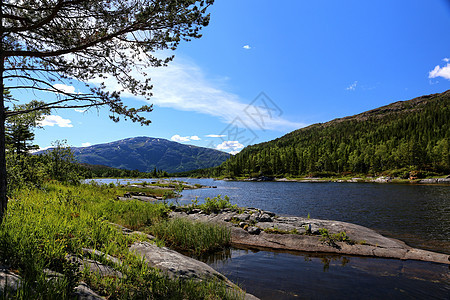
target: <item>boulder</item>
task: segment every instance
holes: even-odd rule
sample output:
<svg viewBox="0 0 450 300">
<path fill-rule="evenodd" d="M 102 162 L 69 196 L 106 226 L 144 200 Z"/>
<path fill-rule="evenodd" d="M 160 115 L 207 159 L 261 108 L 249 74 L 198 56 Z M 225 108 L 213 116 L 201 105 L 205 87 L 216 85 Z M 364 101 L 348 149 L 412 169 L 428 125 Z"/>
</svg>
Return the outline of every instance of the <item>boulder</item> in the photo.
<svg viewBox="0 0 450 300">
<path fill-rule="evenodd" d="M 3 300 L 8 298 L 8 294 L 14 294 L 20 286 L 21 284 L 21 278 L 16 274 L 11 272 L 6 268 L 0 266 L 0 296 Z"/>
<path fill-rule="evenodd" d="M 272 222 L 273 220 L 270 216 L 269 214 L 265 213 L 263 214 L 259 217 L 259 222 Z"/>
<path fill-rule="evenodd" d="M 105 300 L 106 298 L 100 296 L 92 290 L 91 290 L 89 286 L 86 285 L 86 283 L 82 282 L 74 289 L 73 295 L 75 299 L 82 300 Z"/>
<path fill-rule="evenodd" d="M 242 214 L 235 215 L 234 218 L 241 221 L 245 221 L 249 220 L 250 216 L 250 215 L 246 213 L 242 213 Z"/>
<path fill-rule="evenodd" d="M 114 269 L 104 264 L 94 260 L 85 258 L 80 258 L 76 256 L 72 255 L 67 255 L 66 258 L 67 259 L 78 264 L 79 266 L 79 270 L 81 271 L 85 269 L 86 267 L 90 272 L 95 273 L 97 273 L 102 276 L 106 276 L 122 278 L 124 276 L 121 272 Z"/>
<path fill-rule="evenodd" d="M 252 235 L 256 235 L 260 234 L 261 230 L 261 229 L 257 227 L 252 226 L 247 228 L 247 232 Z"/>
<path fill-rule="evenodd" d="M 199 280 L 204 279 L 212 279 L 216 278 L 222 280 L 227 280 L 226 277 L 213 269 L 206 264 L 172 250 L 165 247 L 159 247 L 148 242 L 136 242 L 130 247 L 130 251 L 142 257 L 147 262 L 149 266 L 157 268 L 172 278 L 178 278 Z"/>
</svg>

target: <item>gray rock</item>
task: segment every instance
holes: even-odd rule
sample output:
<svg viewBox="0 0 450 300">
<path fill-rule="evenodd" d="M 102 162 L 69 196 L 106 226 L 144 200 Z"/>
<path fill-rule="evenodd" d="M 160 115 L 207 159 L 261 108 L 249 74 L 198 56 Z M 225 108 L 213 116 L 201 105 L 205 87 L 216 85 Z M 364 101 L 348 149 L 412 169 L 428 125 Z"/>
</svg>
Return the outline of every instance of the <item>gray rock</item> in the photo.
<svg viewBox="0 0 450 300">
<path fill-rule="evenodd" d="M 260 221 L 259 220 L 259 216 L 261 215 L 257 212 L 253 213 L 249 218 L 249 221 L 254 222 Z"/>
<path fill-rule="evenodd" d="M 243 228 L 244 227 L 246 226 L 244 225 L 249 225 L 245 222 L 240 222 L 239 225 L 239 227 Z"/>
<path fill-rule="evenodd" d="M 275 213 L 268 211 L 265 211 L 261 213 L 264 213 L 270 216 L 271 217 L 275 217 Z"/>
<path fill-rule="evenodd" d="M 14 294 L 20 286 L 21 284 L 21 279 L 18 275 L 11 272 L 5 268 L 4 267 L 0 267 L 0 295 L 1 297 L 7 299 L 9 294 Z"/>
<path fill-rule="evenodd" d="M 438 183 L 450 183 L 450 178 L 439 178 L 438 181 Z"/>
<path fill-rule="evenodd" d="M 146 242 L 137 242 L 130 247 L 130 251 L 143 257 L 150 267 L 154 267 L 162 271 L 170 277 L 175 278 L 180 277 L 180 278 L 197 280 L 206 279 L 214 279 L 227 280 L 225 276 L 216 271 L 204 263 L 183 255 L 177 252 L 164 247 L 159 247 L 153 244 Z"/>
<path fill-rule="evenodd" d="M 111 256 L 100 251 L 92 249 L 84 248 L 82 248 L 82 250 L 85 255 L 88 254 L 94 257 L 100 257 L 107 260 L 108 261 L 118 265 L 122 265 L 122 262 L 117 258 Z"/>
<path fill-rule="evenodd" d="M 252 226 L 247 228 L 247 232 L 252 235 L 256 235 L 260 234 L 261 230 L 261 229 L 257 227 Z"/>
<path fill-rule="evenodd" d="M 267 213 L 262 214 L 259 218 L 259 221 L 262 222 L 273 222 L 273 220 L 269 214 Z"/>
<path fill-rule="evenodd" d="M 74 290 L 73 294 L 77 300 L 103 300 L 107 298 L 105 298 L 100 296 L 92 290 L 83 282 L 81 282 Z"/>
<path fill-rule="evenodd" d="M 76 256 L 72 255 L 67 255 L 66 258 L 72 262 L 75 262 L 79 264 L 79 270 L 82 271 L 86 268 L 91 272 L 93 273 L 97 273 L 102 276 L 108 276 L 121 278 L 124 276 L 121 272 L 114 269 L 97 261 L 90 259 L 84 258 L 80 258 Z"/>
<path fill-rule="evenodd" d="M 247 221 L 250 217 L 250 215 L 246 213 L 242 213 L 244 214 L 239 214 L 235 216 L 236 219 L 242 221 Z"/>
<path fill-rule="evenodd" d="M 387 176 L 386 177 L 382 176 L 383 177 L 376 178 L 374 181 L 374 182 L 379 183 L 387 183 L 392 181 L 392 178 Z"/>
</svg>

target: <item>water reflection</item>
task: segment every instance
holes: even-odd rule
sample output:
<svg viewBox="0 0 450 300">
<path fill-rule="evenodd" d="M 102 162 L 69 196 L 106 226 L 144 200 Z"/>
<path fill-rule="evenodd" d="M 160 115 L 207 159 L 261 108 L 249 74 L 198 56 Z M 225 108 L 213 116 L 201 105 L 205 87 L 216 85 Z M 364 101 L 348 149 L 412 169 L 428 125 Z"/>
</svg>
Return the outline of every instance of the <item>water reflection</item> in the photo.
<svg viewBox="0 0 450 300">
<path fill-rule="evenodd" d="M 380 299 L 411 298 L 429 299 L 431 298 L 446 299 L 450 293 L 450 275 L 449 267 L 445 265 L 424 262 L 371 258 L 343 255 L 308 253 L 281 251 L 270 252 L 259 249 L 231 248 L 202 258 L 202 260 L 224 274 L 233 281 L 238 283 L 249 292 L 263 299 L 281 299 L 316 298 L 332 299 L 339 298 L 355 299 L 368 298 Z"/>
</svg>

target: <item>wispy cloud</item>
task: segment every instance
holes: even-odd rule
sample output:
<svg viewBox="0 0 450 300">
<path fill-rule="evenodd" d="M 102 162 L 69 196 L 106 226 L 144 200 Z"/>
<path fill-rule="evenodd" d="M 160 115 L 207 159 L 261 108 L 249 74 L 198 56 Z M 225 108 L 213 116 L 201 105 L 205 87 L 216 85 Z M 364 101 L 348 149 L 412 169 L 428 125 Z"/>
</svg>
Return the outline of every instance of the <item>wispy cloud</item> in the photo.
<svg viewBox="0 0 450 300">
<path fill-rule="evenodd" d="M 205 135 L 205 137 L 215 138 L 219 138 L 224 137 L 227 135 L 222 135 L 212 134 L 208 134 L 210 135 Z"/>
<path fill-rule="evenodd" d="M 84 113 L 88 110 L 86 109 L 74 109 L 75 111 L 80 113 Z"/>
<path fill-rule="evenodd" d="M 82 143 L 82 147 L 87 147 L 92 146 L 92 144 L 88 142 L 84 142 L 86 143 Z"/>
<path fill-rule="evenodd" d="M 445 58 L 441 60 L 445 61 L 443 62 L 450 62 L 450 58 Z"/>
<path fill-rule="evenodd" d="M 346 88 L 346 90 L 348 90 L 352 91 L 356 89 L 358 82 L 359 81 L 354 81 L 351 85 Z"/>
<path fill-rule="evenodd" d="M 250 50 L 252 47 L 249 45 L 244 45 L 243 48 L 247 50 Z"/>
<path fill-rule="evenodd" d="M 177 134 L 175 136 L 174 134 L 171 138 L 172 141 L 178 142 L 182 143 L 180 142 L 198 141 L 202 139 L 201 138 L 197 136 L 184 136 L 184 137 Z"/>
<path fill-rule="evenodd" d="M 436 65 L 435 68 L 431 71 L 429 72 L 429 76 L 430 80 L 432 78 L 442 77 L 446 79 L 450 80 L 450 63 L 447 63 L 446 66 L 440 67 L 442 66 Z M 444 61 L 448 61 L 450 59 L 446 58 L 445 57 Z"/>
<path fill-rule="evenodd" d="M 192 62 L 185 59 L 177 58 L 168 65 L 168 67 L 152 68 L 141 70 L 151 77 L 154 87 L 152 91 L 153 95 L 151 102 L 156 105 L 162 107 L 167 107 L 183 111 L 192 111 L 218 117 L 222 122 L 231 123 L 236 117 L 240 117 L 247 127 L 254 129 L 261 129 L 244 110 L 249 106 L 248 104 L 254 99 L 241 99 L 238 95 L 226 91 L 223 87 L 227 83 L 225 79 L 211 80 L 199 66 Z M 303 123 L 293 122 L 285 119 L 280 116 L 275 116 L 265 121 L 266 128 L 283 131 L 297 129 L 307 125 Z M 113 91 L 122 89 L 116 80 L 111 77 L 107 79 L 100 79 L 92 80 L 91 83 L 98 84 L 104 81 L 109 90 Z M 145 100 L 142 97 L 133 95 L 124 91 L 121 96 Z M 145 79 L 136 69 L 130 74 L 137 78 Z"/>
<path fill-rule="evenodd" d="M 41 126 L 49 126 L 51 127 L 56 126 L 61 127 L 65 127 L 69 128 L 74 126 L 71 124 L 71 120 L 62 118 L 61 116 L 55 115 L 47 115 L 43 120 L 38 122 L 38 125 Z"/>
</svg>

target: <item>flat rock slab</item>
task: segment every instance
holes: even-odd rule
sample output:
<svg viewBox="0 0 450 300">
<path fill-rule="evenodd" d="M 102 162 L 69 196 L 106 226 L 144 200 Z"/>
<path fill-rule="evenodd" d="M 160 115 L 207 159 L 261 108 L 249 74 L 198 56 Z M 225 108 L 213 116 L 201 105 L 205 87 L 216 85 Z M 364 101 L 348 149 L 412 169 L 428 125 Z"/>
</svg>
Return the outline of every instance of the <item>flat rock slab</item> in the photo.
<svg viewBox="0 0 450 300">
<path fill-rule="evenodd" d="M 217 279 L 224 282 L 232 292 L 239 293 L 243 291 L 223 275 L 204 263 L 174 251 L 165 247 L 159 247 L 148 242 L 137 242 L 130 246 L 130 252 L 142 256 L 149 266 L 156 268 L 160 270 L 171 278 L 191 279 L 195 280 L 212 279 Z M 252 300 L 257 298 L 250 294 L 245 294 L 245 299 Z"/>
<path fill-rule="evenodd" d="M 172 250 L 165 247 L 159 247 L 148 242 L 137 242 L 130 246 L 130 251 L 135 253 L 143 257 L 151 267 L 154 267 L 162 271 L 172 278 L 199 279 L 217 279 L 227 281 L 226 277 L 213 269 L 206 264 Z"/>
<path fill-rule="evenodd" d="M 170 217 L 184 217 L 194 220 L 223 224 L 231 228 L 232 238 L 232 244 L 238 246 L 257 247 L 273 249 L 298 251 L 332 253 L 389 258 L 419 260 L 446 264 L 450 264 L 450 255 L 413 248 L 398 240 L 382 236 L 373 230 L 362 226 L 345 222 L 297 217 L 275 216 L 271 213 L 253 208 L 249 208 L 238 212 L 229 210 L 209 215 L 202 212 L 194 214 L 188 214 L 181 212 L 172 212 Z M 327 229 L 330 235 L 344 232 L 353 243 L 341 242 L 330 242 L 321 238 L 319 231 L 322 227 Z M 243 216 L 251 215 L 245 222 Z M 254 230 L 259 227 L 260 233 Z M 310 234 L 305 234 L 307 229 Z M 281 233 L 269 233 L 270 231 L 275 232 Z M 257 221 L 262 219 L 264 222 Z M 265 216 L 269 215 L 270 219 Z"/>
</svg>

